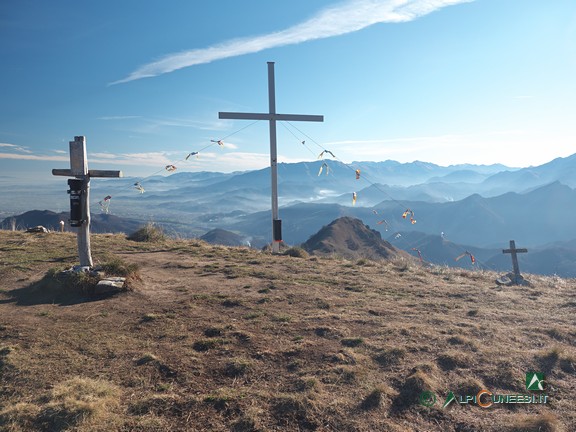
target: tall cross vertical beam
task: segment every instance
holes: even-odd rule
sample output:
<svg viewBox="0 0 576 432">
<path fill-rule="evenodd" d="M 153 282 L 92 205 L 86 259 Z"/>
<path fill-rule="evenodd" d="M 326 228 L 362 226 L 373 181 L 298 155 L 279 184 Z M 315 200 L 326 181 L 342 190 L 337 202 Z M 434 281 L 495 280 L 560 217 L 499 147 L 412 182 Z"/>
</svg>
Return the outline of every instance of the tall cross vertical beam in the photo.
<svg viewBox="0 0 576 432">
<path fill-rule="evenodd" d="M 271 184 L 272 228 L 273 237 L 272 248 L 273 253 L 278 253 L 281 240 L 282 242 L 281 221 L 279 218 L 278 203 L 277 159 L 277 144 L 276 121 L 301 121 L 324 122 L 324 117 L 320 115 L 276 114 L 275 86 L 274 67 L 274 62 L 267 62 L 268 68 L 268 81 L 269 113 L 249 113 L 227 112 L 219 112 L 219 119 L 263 120 L 269 120 L 270 148 Z"/>
<path fill-rule="evenodd" d="M 94 170 L 89 170 L 88 166 L 86 148 L 86 140 L 84 136 L 76 136 L 74 141 L 69 142 L 70 158 L 70 169 L 53 169 L 52 174 L 58 176 L 76 177 L 68 181 L 71 207 L 70 216 L 70 222 L 71 226 L 78 227 L 77 236 L 78 253 L 80 264 L 80 268 L 90 268 L 93 264 L 91 253 L 90 236 L 90 209 L 89 205 L 90 201 L 90 177 L 123 177 L 122 171 Z"/>
<path fill-rule="evenodd" d="M 521 280 L 521 276 L 519 268 L 517 253 L 526 253 L 529 251 L 525 248 L 516 248 L 515 241 L 510 239 L 510 245 L 509 249 L 504 249 L 501 251 L 505 254 L 511 253 L 515 281 L 513 282 L 517 283 Z"/>
</svg>

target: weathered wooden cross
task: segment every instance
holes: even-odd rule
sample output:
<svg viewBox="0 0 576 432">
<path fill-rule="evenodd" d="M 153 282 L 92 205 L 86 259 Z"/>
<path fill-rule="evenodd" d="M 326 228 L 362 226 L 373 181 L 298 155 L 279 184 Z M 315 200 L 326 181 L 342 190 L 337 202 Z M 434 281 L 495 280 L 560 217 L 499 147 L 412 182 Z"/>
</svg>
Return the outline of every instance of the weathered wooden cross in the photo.
<svg viewBox="0 0 576 432">
<path fill-rule="evenodd" d="M 514 275 L 514 279 L 515 277 L 514 283 L 518 283 L 523 279 L 520 273 L 517 255 L 519 253 L 526 253 L 529 251 L 525 248 L 516 248 L 514 240 L 510 240 L 510 245 L 509 249 L 503 249 L 502 251 L 504 254 L 511 253 Z"/>
<path fill-rule="evenodd" d="M 227 112 L 219 112 L 219 119 L 267 120 L 269 120 L 270 147 L 271 182 L 272 196 L 272 234 L 273 238 L 272 247 L 272 253 L 279 253 L 279 245 L 282 240 L 281 223 L 278 212 L 277 157 L 277 146 L 276 121 L 306 121 L 323 122 L 324 118 L 322 115 L 276 114 L 275 91 L 274 68 L 274 62 L 267 62 L 268 66 L 268 83 L 269 105 L 269 113 L 249 113 Z"/>
<path fill-rule="evenodd" d="M 92 267 L 93 263 L 91 255 L 90 242 L 90 203 L 89 199 L 90 177 L 112 177 L 117 178 L 123 176 L 122 171 L 96 170 L 89 170 L 88 167 L 86 151 L 86 140 L 84 136 L 76 136 L 73 141 L 69 142 L 70 154 L 70 169 L 53 169 L 52 174 L 58 176 L 76 177 L 68 180 L 71 206 L 70 215 L 70 225 L 74 227 L 78 227 L 77 236 L 78 252 L 80 264 L 80 270 Z"/>
</svg>

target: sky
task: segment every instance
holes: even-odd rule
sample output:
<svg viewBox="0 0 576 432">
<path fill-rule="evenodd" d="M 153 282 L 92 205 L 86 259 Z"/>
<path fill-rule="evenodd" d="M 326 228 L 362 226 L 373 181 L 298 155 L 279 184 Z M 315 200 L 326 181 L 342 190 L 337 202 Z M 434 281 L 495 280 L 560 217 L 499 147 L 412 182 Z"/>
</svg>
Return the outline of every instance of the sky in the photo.
<svg viewBox="0 0 576 432">
<path fill-rule="evenodd" d="M 342 162 L 396 160 L 401 162 L 426 161 L 445 166 L 463 163 L 484 164 L 501 163 L 514 167 L 537 165 L 576 153 L 576 2 L 572 0 L 292 0 L 288 2 L 220 0 L 203 1 L 173 0 L 135 0 L 86 2 L 66 0 L 1 0 L 0 11 L 0 179 L 52 179 L 51 168 L 68 168 L 68 142 L 78 135 L 86 136 L 89 168 L 122 170 L 127 177 L 166 173 L 163 167 L 172 163 L 180 171 L 233 171 L 263 168 L 270 163 L 268 121 L 218 120 L 219 111 L 266 113 L 268 109 L 267 61 L 275 63 L 277 113 L 323 115 L 325 122 L 279 122 L 278 127 L 279 162 L 314 161 L 322 149 L 330 149 Z M 200 151 L 198 157 L 184 158 L 193 151 Z M 212 141 L 223 140 L 224 148 Z"/>
</svg>

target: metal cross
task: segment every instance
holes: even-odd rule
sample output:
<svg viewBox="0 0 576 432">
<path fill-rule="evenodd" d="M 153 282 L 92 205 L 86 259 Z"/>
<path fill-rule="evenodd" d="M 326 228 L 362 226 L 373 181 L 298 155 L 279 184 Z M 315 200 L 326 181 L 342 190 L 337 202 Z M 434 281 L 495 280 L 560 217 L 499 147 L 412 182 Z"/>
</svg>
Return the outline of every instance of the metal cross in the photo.
<svg viewBox="0 0 576 432">
<path fill-rule="evenodd" d="M 274 66 L 274 62 L 267 62 L 268 66 L 268 83 L 269 105 L 269 113 L 249 113 L 227 112 L 219 112 L 219 119 L 263 120 L 269 120 L 270 144 L 271 186 L 272 192 L 272 230 L 273 236 L 272 249 L 273 253 L 278 253 L 281 240 L 282 242 L 281 223 L 278 212 L 278 197 L 277 166 L 277 146 L 276 121 L 304 121 L 323 122 L 324 116 L 320 115 L 276 114 L 275 93 Z"/>
<path fill-rule="evenodd" d="M 501 251 L 505 254 L 510 253 L 512 257 L 512 261 L 515 278 L 515 283 L 517 283 L 521 278 L 518 261 L 517 254 L 520 253 L 526 253 L 529 251 L 525 248 L 516 248 L 514 240 L 510 240 L 510 245 L 509 249 L 504 249 Z"/>
</svg>

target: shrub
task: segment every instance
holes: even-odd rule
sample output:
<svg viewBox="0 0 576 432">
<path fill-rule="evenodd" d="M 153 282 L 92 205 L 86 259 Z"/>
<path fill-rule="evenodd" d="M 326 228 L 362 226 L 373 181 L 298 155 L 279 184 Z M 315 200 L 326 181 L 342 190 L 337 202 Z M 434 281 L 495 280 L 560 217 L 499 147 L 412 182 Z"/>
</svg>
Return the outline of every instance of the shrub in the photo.
<svg viewBox="0 0 576 432">
<path fill-rule="evenodd" d="M 222 339 L 218 338 L 208 338 L 210 339 L 205 339 L 194 342 L 195 343 L 191 346 L 194 350 L 204 352 L 202 351 L 207 351 L 216 347 L 223 344 L 224 342 Z"/>
<path fill-rule="evenodd" d="M 152 222 L 147 223 L 147 224 L 128 236 L 127 239 L 138 242 L 158 242 L 166 240 L 166 236 L 162 228 L 158 226 Z"/>
<path fill-rule="evenodd" d="M 383 392 L 381 388 L 376 388 L 371 392 L 362 400 L 361 407 L 362 409 L 367 410 L 375 409 L 379 407 L 382 399 Z"/>
<path fill-rule="evenodd" d="M 373 357 L 376 362 L 381 366 L 386 367 L 397 364 L 399 364 L 401 360 L 405 357 L 406 353 L 406 349 L 399 347 L 395 347 L 393 348 L 387 349 L 380 352 Z"/>
<path fill-rule="evenodd" d="M 224 374 L 228 377 L 235 378 L 243 375 L 247 372 L 250 367 L 250 363 L 248 361 L 241 359 L 236 359 L 226 363 L 224 370 Z"/>
<path fill-rule="evenodd" d="M 127 277 L 134 275 L 138 271 L 139 267 L 137 264 L 125 263 L 122 259 L 115 257 L 100 266 L 105 273 L 110 276 Z"/>
<path fill-rule="evenodd" d="M 284 251 L 283 255 L 285 255 L 298 258 L 308 258 L 309 256 L 308 252 L 302 248 L 300 247 L 292 247 Z"/>
<path fill-rule="evenodd" d="M 64 279 L 64 286 L 66 290 L 73 291 L 78 291 L 86 295 L 91 295 L 94 291 L 94 289 L 98 282 L 99 278 L 88 273 L 82 272 L 70 272 Z"/>
<path fill-rule="evenodd" d="M 205 336 L 212 338 L 216 337 L 221 336 L 224 334 L 224 330 L 222 328 L 216 327 L 211 327 L 213 326 L 206 328 L 204 331 Z"/>
<path fill-rule="evenodd" d="M 360 345 L 364 342 L 362 338 L 345 338 L 341 340 L 342 345 L 346 346 L 347 347 L 356 347 Z"/>
</svg>

